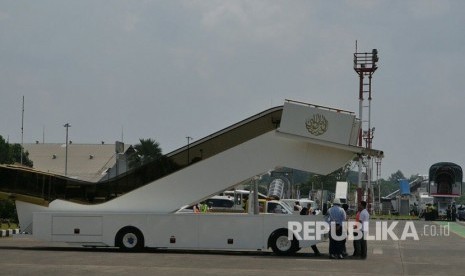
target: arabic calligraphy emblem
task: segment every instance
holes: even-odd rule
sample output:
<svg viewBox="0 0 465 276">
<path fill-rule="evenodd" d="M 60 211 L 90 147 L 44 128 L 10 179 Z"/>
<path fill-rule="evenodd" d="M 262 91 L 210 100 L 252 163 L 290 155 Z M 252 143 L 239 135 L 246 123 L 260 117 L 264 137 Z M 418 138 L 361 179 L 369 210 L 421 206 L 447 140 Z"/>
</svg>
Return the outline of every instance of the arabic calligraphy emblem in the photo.
<svg viewBox="0 0 465 276">
<path fill-rule="evenodd" d="M 318 136 L 323 134 L 327 131 L 328 127 L 328 122 L 326 118 L 323 115 L 319 114 L 315 114 L 311 119 L 307 119 L 306 122 L 306 127 L 309 133 L 314 134 L 312 135 Z"/>
</svg>

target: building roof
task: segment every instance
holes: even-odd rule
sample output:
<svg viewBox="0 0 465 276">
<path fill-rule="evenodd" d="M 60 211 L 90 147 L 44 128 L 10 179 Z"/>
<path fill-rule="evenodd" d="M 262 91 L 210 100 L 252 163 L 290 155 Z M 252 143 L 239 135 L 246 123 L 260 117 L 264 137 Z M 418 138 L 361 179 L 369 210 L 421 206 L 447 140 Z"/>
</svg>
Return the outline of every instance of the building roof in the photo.
<svg viewBox="0 0 465 276">
<path fill-rule="evenodd" d="M 80 144 L 70 143 L 68 146 L 67 169 L 67 176 L 82 180 L 95 182 L 101 179 L 108 169 L 112 167 L 115 163 L 116 158 L 115 151 L 115 144 Z M 65 175 L 66 151 L 66 144 L 50 143 L 34 143 L 32 144 L 24 144 L 24 149 L 29 152 L 29 159 L 33 161 L 33 168 L 40 171 L 61 175 Z"/>
</svg>

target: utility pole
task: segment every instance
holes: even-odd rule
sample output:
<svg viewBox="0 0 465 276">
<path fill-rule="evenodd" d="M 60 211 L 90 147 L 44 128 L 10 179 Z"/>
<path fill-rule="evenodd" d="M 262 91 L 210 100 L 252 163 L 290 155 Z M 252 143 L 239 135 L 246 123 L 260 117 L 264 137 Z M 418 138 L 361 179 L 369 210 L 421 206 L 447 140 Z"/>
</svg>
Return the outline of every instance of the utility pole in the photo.
<svg viewBox="0 0 465 276">
<path fill-rule="evenodd" d="M 187 141 L 187 165 L 191 164 L 190 163 L 190 152 L 189 154 L 190 148 L 190 140 L 193 140 L 193 138 L 189 136 L 186 137 Z"/>
<path fill-rule="evenodd" d="M 380 184 L 381 184 L 379 180 L 380 180 L 381 174 L 381 160 L 383 160 L 379 157 L 376 157 L 375 162 L 376 162 L 377 172 L 377 179 L 376 179 L 378 190 L 378 211 L 380 215 L 381 213 L 381 201 Z"/>
<path fill-rule="evenodd" d="M 20 164 L 23 165 L 23 144 L 24 128 L 24 95 L 22 98 L 22 116 L 21 133 L 21 145 L 20 160 Z"/>
<path fill-rule="evenodd" d="M 65 146 L 66 150 L 65 155 L 65 176 L 67 176 L 67 170 L 68 154 L 68 131 L 69 127 L 70 127 L 72 126 L 68 123 L 67 122 L 64 126 L 66 129 L 66 142 Z"/>
</svg>

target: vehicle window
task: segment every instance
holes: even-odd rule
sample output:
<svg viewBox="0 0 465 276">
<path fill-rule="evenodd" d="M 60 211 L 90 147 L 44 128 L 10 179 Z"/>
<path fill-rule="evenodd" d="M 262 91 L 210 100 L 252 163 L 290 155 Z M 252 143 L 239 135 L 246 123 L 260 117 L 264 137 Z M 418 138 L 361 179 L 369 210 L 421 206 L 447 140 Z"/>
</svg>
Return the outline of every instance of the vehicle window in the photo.
<svg viewBox="0 0 465 276">
<path fill-rule="evenodd" d="M 282 205 L 278 203 L 273 202 L 269 202 L 268 205 L 268 211 L 269 213 L 286 214 L 288 213 Z"/>
<path fill-rule="evenodd" d="M 207 201 L 207 205 L 211 207 L 224 208 L 231 208 L 234 206 L 234 202 L 230 200 L 220 199 L 208 199 Z"/>
<path fill-rule="evenodd" d="M 268 213 L 275 213 L 276 205 L 276 203 L 269 202 L 268 205 Z"/>
</svg>

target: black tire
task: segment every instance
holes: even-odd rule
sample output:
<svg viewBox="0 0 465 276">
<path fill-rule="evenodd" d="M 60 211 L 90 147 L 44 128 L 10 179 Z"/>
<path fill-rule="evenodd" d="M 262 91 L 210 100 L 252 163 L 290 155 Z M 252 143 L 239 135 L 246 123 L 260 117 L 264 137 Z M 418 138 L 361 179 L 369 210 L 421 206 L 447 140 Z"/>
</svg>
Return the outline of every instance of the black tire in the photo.
<svg viewBox="0 0 465 276">
<path fill-rule="evenodd" d="M 123 250 L 128 251 L 138 251 L 144 248 L 144 239 L 143 235 L 140 230 L 134 227 L 123 227 L 117 234 L 115 238 L 115 242 L 116 246 Z"/>
<path fill-rule="evenodd" d="M 287 231 L 280 231 L 276 232 L 271 235 L 269 240 L 270 246 L 274 253 L 277 255 L 283 256 L 295 254 L 299 249 L 299 243 L 295 237 L 291 240 L 288 239 L 288 235 Z"/>
</svg>

